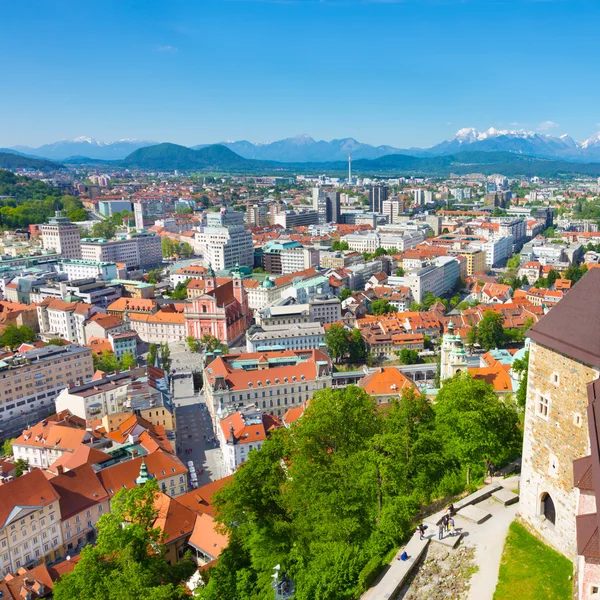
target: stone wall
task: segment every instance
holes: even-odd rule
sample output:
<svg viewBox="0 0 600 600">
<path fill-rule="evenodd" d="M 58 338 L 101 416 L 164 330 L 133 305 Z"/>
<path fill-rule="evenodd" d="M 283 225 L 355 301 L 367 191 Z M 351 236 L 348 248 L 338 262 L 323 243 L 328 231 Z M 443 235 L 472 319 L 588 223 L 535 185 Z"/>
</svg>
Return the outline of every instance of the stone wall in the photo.
<svg viewBox="0 0 600 600">
<path fill-rule="evenodd" d="M 573 487 L 572 460 L 589 455 L 589 439 L 587 419 L 587 396 L 586 385 L 598 377 L 597 371 L 540 345 L 532 342 L 530 350 L 527 401 L 524 429 L 524 439 L 520 499 L 520 510 L 522 518 L 548 543 L 573 561 L 577 560 L 575 519 L 577 512 L 577 494 Z M 545 494 L 549 494 L 554 504 L 556 515 L 555 525 L 543 517 L 542 500 Z M 548 400 L 547 415 L 539 414 L 540 395 Z"/>
</svg>

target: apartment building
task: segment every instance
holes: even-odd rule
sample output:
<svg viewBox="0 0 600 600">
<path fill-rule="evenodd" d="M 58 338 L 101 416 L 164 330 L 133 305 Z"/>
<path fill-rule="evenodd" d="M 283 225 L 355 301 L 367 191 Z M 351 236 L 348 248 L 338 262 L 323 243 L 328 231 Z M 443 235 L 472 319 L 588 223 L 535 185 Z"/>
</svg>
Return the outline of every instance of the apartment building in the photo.
<svg viewBox="0 0 600 600">
<path fill-rule="evenodd" d="M 335 297 L 314 297 L 309 303 L 310 321 L 321 324 L 321 325 L 334 323 L 341 320 L 341 301 Z"/>
<path fill-rule="evenodd" d="M 221 420 L 217 433 L 221 449 L 222 449 L 226 475 L 232 475 L 240 465 L 246 461 L 250 452 L 261 448 L 267 437 L 269 431 L 282 426 L 281 420 L 267 413 L 263 413 L 255 406 L 249 406 L 244 409 L 233 413 Z"/>
<path fill-rule="evenodd" d="M 69 281 L 92 278 L 109 281 L 117 278 L 117 265 L 113 262 L 102 262 L 79 259 L 62 260 L 58 267 L 58 272 L 67 274 Z"/>
<path fill-rule="evenodd" d="M 280 252 L 281 272 L 284 275 L 298 272 L 319 265 L 319 250 L 311 247 L 295 247 L 293 248 L 285 248 Z"/>
<path fill-rule="evenodd" d="M 172 429 L 173 409 L 169 383 L 162 369 L 150 365 L 113 374 L 62 390 L 56 399 L 56 412 L 67 411 L 84 420 L 102 419 L 106 416 L 118 414 L 133 410 L 142 417 L 154 422 L 151 413 L 155 412 L 157 417 L 164 407 L 171 416 L 159 418 L 156 424 Z"/>
<path fill-rule="evenodd" d="M 96 535 L 96 527 L 100 517 L 110 511 L 109 495 L 103 487 L 92 465 L 85 463 L 65 472 L 62 466 L 57 467 L 57 475 L 49 481 L 59 498 L 60 516 L 60 525 L 63 542 L 62 552 L 66 555 L 76 553 L 84 546 L 95 541 Z"/>
<path fill-rule="evenodd" d="M 162 255 L 161 238 L 153 233 L 149 232 L 137 232 L 128 234 L 127 236 L 109 240 L 102 238 L 85 238 L 81 240 L 81 258 L 88 261 L 99 262 L 124 263 L 127 269 L 142 268 L 148 268 L 159 266 L 162 262 Z"/>
<path fill-rule="evenodd" d="M 59 392 L 75 381 L 91 379 L 93 372 L 92 349 L 73 344 L 63 346 L 52 345 L 32 350 L 3 359 L 0 363 L 0 427 L 6 436 L 13 435 L 29 423 L 43 417 L 54 410 L 54 399 Z"/>
<path fill-rule="evenodd" d="M 466 267 L 468 276 L 472 276 L 474 273 L 485 272 L 486 270 L 486 253 L 485 251 L 472 248 L 466 248 L 460 251 L 460 255 L 466 258 L 467 263 Z"/>
<path fill-rule="evenodd" d="M 82 257 L 80 241 L 80 234 L 79 229 L 76 223 L 71 223 L 69 217 L 63 217 L 61 212 L 57 211 L 55 217 L 50 218 L 48 223 L 39 226 L 42 238 L 42 242 L 44 250 L 53 251 L 65 258 L 73 259 L 77 259 Z"/>
<path fill-rule="evenodd" d="M 430 292 L 436 296 L 441 296 L 451 291 L 455 286 L 460 274 L 459 267 L 459 262 L 454 257 L 439 257 L 433 260 L 431 264 L 423 268 L 400 277 L 393 276 L 388 278 L 388 285 L 393 286 L 409 287 L 415 301 L 422 302 L 425 293 Z M 480 256 L 485 257 L 484 252 Z"/>
<path fill-rule="evenodd" d="M 55 338 L 59 338 L 82 345 L 87 344 L 85 325 L 87 319 L 95 313 L 98 309 L 90 304 L 79 302 L 66 302 L 52 298 L 47 298 L 37 306 L 37 312 L 41 339 L 48 340 Z"/>
<path fill-rule="evenodd" d="M 250 404 L 255 404 L 264 412 L 274 415 L 281 416 L 290 408 L 301 404 L 312 398 L 314 392 L 331 386 L 332 376 L 331 362 L 326 353 L 315 349 L 300 351 L 269 351 L 265 352 L 223 356 L 207 355 L 204 373 L 204 390 L 206 405 L 216 427 L 223 416 Z"/>
<path fill-rule="evenodd" d="M 46 468 L 50 466 L 66 452 L 73 453 L 80 444 L 91 444 L 94 439 L 93 433 L 85 429 L 85 421 L 66 412 L 62 412 L 47 418 L 24 430 L 21 435 L 14 439 L 13 446 L 13 452 L 15 459 L 27 460 L 31 466 Z"/>
<path fill-rule="evenodd" d="M 183 312 L 165 309 L 152 314 L 132 313 L 129 317 L 130 320 L 129 325 L 131 329 L 137 333 L 140 339 L 148 343 L 168 343 L 183 342 L 187 336 L 185 317 Z"/>
<path fill-rule="evenodd" d="M 320 323 L 307 322 L 309 323 L 301 323 L 274 325 L 253 326 L 246 333 L 246 346 L 247 352 L 261 352 L 267 350 L 302 350 L 323 348 L 325 344 L 325 330 Z"/>
<path fill-rule="evenodd" d="M 330 252 L 325 251 L 320 252 L 319 261 L 321 268 L 333 268 L 331 269 L 346 268 L 356 264 L 360 264 L 365 262 L 364 258 L 361 253 L 355 252 Z"/>
<path fill-rule="evenodd" d="M 20 477 L 2 485 L 0 496 L 0 573 L 2 577 L 21 568 L 38 564 L 44 559 L 50 562 L 60 559 L 63 549 L 63 540 L 61 528 L 61 515 L 58 494 L 40 469 L 34 469 Z"/>
</svg>

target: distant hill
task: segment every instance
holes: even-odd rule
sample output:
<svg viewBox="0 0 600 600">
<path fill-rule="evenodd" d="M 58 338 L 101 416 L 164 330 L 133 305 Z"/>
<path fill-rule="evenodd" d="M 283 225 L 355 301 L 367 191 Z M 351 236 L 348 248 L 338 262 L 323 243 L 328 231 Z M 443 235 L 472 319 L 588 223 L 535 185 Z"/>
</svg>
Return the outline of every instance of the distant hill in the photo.
<svg viewBox="0 0 600 600">
<path fill-rule="evenodd" d="M 138 148 L 157 144 L 157 142 L 132 139 L 124 139 L 112 142 L 105 142 L 86 137 L 80 137 L 73 140 L 62 140 L 37 147 L 21 146 L 15 146 L 10 150 L 15 150 L 26 154 L 49 159 L 61 161 L 69 157 L 82 156 L 102 160 L 117 160 L 122 159 Z"/>
<path fill-rule="evenodd" d="M 531 176 L 556 177 L 578 175 L 600 176 L 600 163 L 578 163 L 562 160 L 543 159 L 519 155 L 509 152 L 490 152 L 474 151 L 438 156 L 419 157 L 401 154 L 392 154 L 374 159 L 360 159 L 353 162 L 353 171 L 356 175 L 367 176 L 371 175 L 388 176 L 416 175 L 447 176 L 452 173 L 463 174 L 476 172 L 486 174 L 502 173 L 508 176 Z M 307 162 L 288 163 L 245 159 L 222 145 L 207 146 L 196 150 L 173 144 L 164 144 L 138 149 L 118 164 L 126 167 L 150 170 L 179 170 L 218 171 L 236 173 L 255 173 L 287 175 L 303 173 L 325 172 L 343 177 L 347 174 L 347 161 L 323 162 Z"/>
<path fill-rule="evenodd" d="M 213 145 L 194 150 L 187 147 L 169 143 L 163 143 L 158 145 L 137 149 L 120 162 L 121 166 L 140 168 L 150 170 L 195 170 L 226 171 L 242 171 L 246 172 L 258 170 L 263 165 L 258 161 L 245 159 L 222 145 Z"/>
<path fill-rule="evenodd" d="M 0 152 L 0 169 L 10 169 L 29 168 L 43 170 L 55 170 L 63 167 L 60 164 L 43 159 L 28 157 L 23 155 L 10 152 Z"/>
</svg>

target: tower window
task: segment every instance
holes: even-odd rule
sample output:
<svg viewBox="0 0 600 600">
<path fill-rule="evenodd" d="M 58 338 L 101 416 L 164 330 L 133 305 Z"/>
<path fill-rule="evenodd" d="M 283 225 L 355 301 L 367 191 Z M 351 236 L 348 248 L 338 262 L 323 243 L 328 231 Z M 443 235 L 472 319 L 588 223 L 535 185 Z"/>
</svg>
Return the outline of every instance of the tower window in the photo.
<svg viewBox="0 0 600 600">
<path fill-rule="evenodd" d="M 550 402 L 550 399 L 538 393 L 536 405 L 536 411 L 539 416 L 545 419 L 548 419 Z"/>
</svg>

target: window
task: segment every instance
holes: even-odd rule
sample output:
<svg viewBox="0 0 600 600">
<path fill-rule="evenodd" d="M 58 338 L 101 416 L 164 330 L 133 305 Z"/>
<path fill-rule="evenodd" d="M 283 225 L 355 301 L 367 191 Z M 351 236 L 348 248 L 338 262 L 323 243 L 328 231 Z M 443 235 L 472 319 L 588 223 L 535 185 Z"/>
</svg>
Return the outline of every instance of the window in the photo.
<svg viewBox="0 0 600 600">
<path fill-rule="evenodd" d="M 558 373 L 554 372 L 551 376 L 551 381 L 555 386 L 559 386 L 560 379 Z"/>
<path fill-rule="evenodd" d="M 574 425 L 578 427 L 582 427 L 582 418 L 580 413 L 574 413 L 573 421 Z"/>
<path fill-rule="evenodd" d="M 543 493 L 541 499 L 541 514 L 546 520 L 548 522 L 554 525 L 556 520 L 556 513 L 555 506 L 551 497 L 548 493 Z"/>
<path fill-rule="evenodd" d="M 548 420 L 550 401 L 550 399 L 538 393 L 536 407 L 536 411 L 539 416 Z"/>
</svg>

